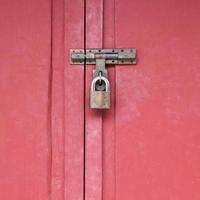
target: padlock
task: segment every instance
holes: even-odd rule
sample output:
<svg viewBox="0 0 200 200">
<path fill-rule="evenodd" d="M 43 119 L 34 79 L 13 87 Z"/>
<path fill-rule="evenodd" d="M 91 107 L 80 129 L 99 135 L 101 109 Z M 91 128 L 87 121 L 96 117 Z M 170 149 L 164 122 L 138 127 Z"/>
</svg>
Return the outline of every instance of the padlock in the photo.
<svg viewBox="0 0 200 200">
<path fill-rule="evenodd" d="M 91 84 L 90 99 L 90 108 L 97 109 L 109 109 L 110 107 L 110 85 L 108 79 L 103 76 L 97 76 L 97 77 L 93 79 Z M 105 84 L 105 90 L 97 90 L 96 83 L 97 85 L 99 80 Z"/>
</svg>

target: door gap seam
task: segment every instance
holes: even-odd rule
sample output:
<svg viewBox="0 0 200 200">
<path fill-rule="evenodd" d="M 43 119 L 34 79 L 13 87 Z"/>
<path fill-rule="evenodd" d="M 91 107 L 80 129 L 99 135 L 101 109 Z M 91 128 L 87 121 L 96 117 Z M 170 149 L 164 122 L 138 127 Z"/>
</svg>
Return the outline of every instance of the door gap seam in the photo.
<svg viewBox="0 0 200 200">
<path fill-rule="evenodd" d="M 84 70 L 83 77 L 84 75 L 83 79 L 84 81 L 83 88 L 84 86 L 83 91 L 83 101 L 84 107 L 83 105 L 84 111 L 84 117 L 83 124 L 84 122 L 83 129 L 84 129 L 83 132 L 83 200 L 87 199 L 85 197 L 86 192 L 85 190 L 85 186 L 86 180 L 85 182 L 86 176 L 86 58 L 84 58 Z M 86 0 L 84 0 L 84 54 L 86 54 Z"/>
</svg>

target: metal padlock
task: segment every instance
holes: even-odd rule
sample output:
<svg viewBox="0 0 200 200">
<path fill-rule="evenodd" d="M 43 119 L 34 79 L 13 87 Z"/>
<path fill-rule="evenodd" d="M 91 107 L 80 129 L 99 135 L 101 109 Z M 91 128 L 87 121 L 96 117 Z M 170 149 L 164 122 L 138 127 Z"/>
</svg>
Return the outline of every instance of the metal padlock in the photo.
<svg viewBox="0 0 200 200">
<path fill-rule="evenodd" d="M 97 109 L 109 109 L 110 107 L 110 84 L 108 80 L 108 79 L 103 76 L 97 76 L 97 77 L 93 79 L 91 84 L 90 99 L 90 108 Z M 99 82 L 97 81 L 102 81 L 105 85 L 105 90 L 97 90 L 96 88 L 96 84 Z"/>
</svg>

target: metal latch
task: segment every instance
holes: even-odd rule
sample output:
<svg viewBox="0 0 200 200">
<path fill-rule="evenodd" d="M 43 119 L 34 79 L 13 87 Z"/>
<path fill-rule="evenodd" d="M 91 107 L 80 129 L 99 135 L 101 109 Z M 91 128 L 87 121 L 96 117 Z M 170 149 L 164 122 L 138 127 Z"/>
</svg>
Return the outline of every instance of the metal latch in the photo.
<svg viewBox="0 0 200 200">
<path fill-rule="evenodd" d="M 86 61 L 86 64 L 94 64 L 96 63 L 96 59 L 100 57 L 105 59 L 106 60 L 106 64 L 136 64 L 136 49 L 88 49 L 85 51 L 82 49 L 72 49 L 71 52 L 71 64 L 83 64 L 84 61 Z"/>
<path fill-rule="evenodd" d="M 110 94 L 108 77 L 107 69 L 105 67 L 106 63 L 108 65 L 118 65 L 116 64 L 125 65 L 136 64 L 136 49 L 85 49 L 87 50 L 79 49 L 72 49 L 71 52 L 71 64 L 96 64 L 96 66 L 94 70 L 93 71 L 93 80 L 91 85 L 90 106 L 92 108 L 102 109 L 106 109 L 110 108 Z"/>
</svg>

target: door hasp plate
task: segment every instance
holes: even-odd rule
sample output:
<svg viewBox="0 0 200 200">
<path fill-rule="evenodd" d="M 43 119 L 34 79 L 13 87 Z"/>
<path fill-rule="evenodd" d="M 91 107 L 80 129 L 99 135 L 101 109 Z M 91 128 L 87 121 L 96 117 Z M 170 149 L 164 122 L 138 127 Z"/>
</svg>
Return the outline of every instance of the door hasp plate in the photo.
<svg viewBox="0 0 200 200">
<path fill-rule="evenodd" d="M 87 64 L 96 64 L 96 60 L 99 59 L 105 59 L 105 64 L 110 64 L 114 65 L 119 64 L 136 64 L 136 49 L 86 49 L 85 51 L 82 49 L 72 49 L 70 50 L 71 56 L 71 64 L 83 64 L 84 62 Z"/>
</svg>

